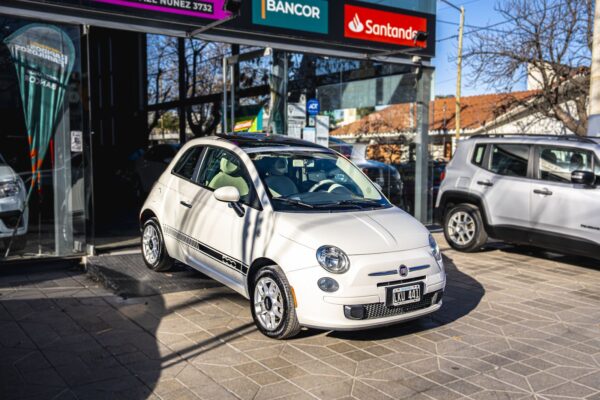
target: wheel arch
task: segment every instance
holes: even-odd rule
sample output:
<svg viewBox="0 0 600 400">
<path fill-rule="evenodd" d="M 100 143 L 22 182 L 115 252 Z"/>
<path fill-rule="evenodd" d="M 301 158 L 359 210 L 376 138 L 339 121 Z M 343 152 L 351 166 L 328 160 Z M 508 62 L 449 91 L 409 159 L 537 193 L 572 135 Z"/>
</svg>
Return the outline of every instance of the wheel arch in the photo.
<svg viewBox="0 0 600 400">
<path fill-rule="evenodd" d="M 438 210 L 439 214 L 439 222 L 443 224 L 447 213 L 450 209 L 452 207 L 459 204 L 470 204 L 477 207 L 480 211 L 483 222 L 486 229 L 489 227 L 487 215 L 483 201 L 480 196 L 474 194 L 457 191 L 448 191 L 443 193 Z"/>
<path fill-rule="evenodd" d="M 246 278 L 246 288 L 248 295 L 248 297 L 252 296 L 252 292 L 253 288 L 252 287 L 254 280 L 254 278 L 259 270 L 264 267 L 271 265 L 280 265 L 270 258 L 266 257 L 260 257 L 253 261 L 248 270 Z"/>
<path fill-rule="evenodd" d="M 152 210 L 150 209 L 146 209 L 141 212 L 139 220 L 140 224 L 140 229 L 143 229 L 143 226 L 145 222 L 152 218 L 157 218 L 157 217 L 156 213 Z"/>
</svg>

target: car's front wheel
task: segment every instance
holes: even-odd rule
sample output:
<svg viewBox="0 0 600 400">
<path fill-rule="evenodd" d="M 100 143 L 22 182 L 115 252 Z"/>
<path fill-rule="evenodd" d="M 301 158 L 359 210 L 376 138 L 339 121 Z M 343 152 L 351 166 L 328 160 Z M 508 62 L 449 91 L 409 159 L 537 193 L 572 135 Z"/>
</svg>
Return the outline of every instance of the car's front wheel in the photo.
<svg viewBox="0 0 600 400">
<path fill-rule="evenodd" d="M 167 253 L 161 228 L 156 218 L 151 218 L 144 223 L 141 241 L 143 259 L 147 267 L 155 271 L 160 272 L 168 271 L 174 265 L 174 261 Z"/>
<path fill-rule="evenodd" d="M 480 250 L 483 245 L 487 242 L 487 235 L 479 209 L 475 206 L 468 204 L 460 204 L 450 209 L 446 214 L 444 221 L 444 229 L 445 237 L 450 246 L 457 250 L 465 252 L 472 252 Z"/>
<path fill-rule="evenodd" d="M 251 309 L 253 318 L 258 328 L 265 336 L 275 339 L 284 339 L 292 337 L 298 334 L 301 328 L 296 315 L 294 300 L 291 287 L 282 270 L 276 266 L 268 266 L 259 270 L 254 278 L 253 285 L 253 292 L 251 295 Z"/>
</svg>

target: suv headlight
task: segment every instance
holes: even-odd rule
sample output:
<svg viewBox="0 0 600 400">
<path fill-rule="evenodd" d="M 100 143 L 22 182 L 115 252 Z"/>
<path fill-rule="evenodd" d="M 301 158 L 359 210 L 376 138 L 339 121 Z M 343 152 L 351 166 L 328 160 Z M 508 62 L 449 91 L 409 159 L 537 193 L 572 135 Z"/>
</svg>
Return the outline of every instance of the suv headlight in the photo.
<svg viewBox="0 0 600 400">
<path fill-rule="evenodd" d="M 430 233 L 429 236 L 429 244 L 433 255 L 439 265 L 443 268 L 443 260 L 442 253 L 436 241 Z"/>
<path fill-rule="evenodd" d="M 18 195 L 20 191 L 20 189 L 19 185 L 17 181 L 8 181 L 6 182 L 0 182 L 0 198 L 13 197 Z"/>
<path fill-rule="evenodd" d="M 338 248 L 334 246 L 321 246 L 317 251 L 316 256 L 317 260 L 322 267 L 329 272 L 335 274 L 342 274 L 348 271 L 350 267 L 350 261 L 348 257 L 345 252 Z"/>
</svg>

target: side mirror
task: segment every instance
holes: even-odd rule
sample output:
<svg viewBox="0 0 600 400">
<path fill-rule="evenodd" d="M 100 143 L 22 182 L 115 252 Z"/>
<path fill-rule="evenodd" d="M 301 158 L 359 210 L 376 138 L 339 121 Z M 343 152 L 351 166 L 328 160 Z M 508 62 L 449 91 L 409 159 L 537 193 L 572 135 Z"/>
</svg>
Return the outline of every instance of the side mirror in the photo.
<svg viewBox="0 0 600 400">
<path fill-rule="evenodd" d="M 229 203 L 238 203 L 240 200 L 240 194 L 239 190 L 235 187 L 231 186 L 225 186 L 227 187 L 222 187 L 214 191 L 214 197 L 219 201 Z"/>
<path fill-rule="evenodd" d="M 577 171 L 572 172 L 571 178 L 571 182 L 575 184 L 579 184 L 587 186 L 594 186 L 596 180 L 596 176 L 593 172 L 577 170 Z"/>
</svg>

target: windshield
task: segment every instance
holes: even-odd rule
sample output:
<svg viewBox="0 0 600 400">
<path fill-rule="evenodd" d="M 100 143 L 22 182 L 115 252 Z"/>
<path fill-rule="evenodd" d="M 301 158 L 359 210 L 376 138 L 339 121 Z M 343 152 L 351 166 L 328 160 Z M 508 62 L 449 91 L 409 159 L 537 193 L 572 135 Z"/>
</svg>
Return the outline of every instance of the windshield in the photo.
<svg viewBox="0 0 600 400">
<path fill-rule="evenodd" d="M 0 165 L 6 165 L 6 163 L 1 154 L 0 155 Z"/>
<path fill-rule="evenodd" d="M 295 211 L 312 212 L 358 210 L 391 207 L 390 203 L 381 195 L 373 183 L 356 167 L 348 160 L 333 153 L 272 151 L 268 152 L 250 154 L 262 180 L 268 189 L 274 209 L 278 211 Z"/>
</svg>

